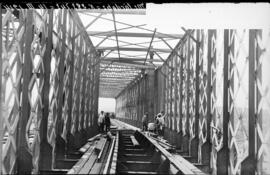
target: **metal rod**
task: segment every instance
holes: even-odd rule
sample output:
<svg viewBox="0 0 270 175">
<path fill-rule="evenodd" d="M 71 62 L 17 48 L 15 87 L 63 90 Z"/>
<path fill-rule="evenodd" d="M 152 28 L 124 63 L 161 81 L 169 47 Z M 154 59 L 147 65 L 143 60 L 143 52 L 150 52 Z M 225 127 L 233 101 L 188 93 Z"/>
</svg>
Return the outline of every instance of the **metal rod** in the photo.
<svg viewBox="0 0 270 175">
<path fill-rule="evenodd" d="M 146 57 L 144 61 L 144 65 L 146 61 L 151 47 L 152 45 L 153 40 L 155 36 L 156 31 L 156 27 L 154 31 L 155 32 L 153 32 L 151 40 L 147 51 Z"/>
<path fill-rule="evenodd" d="M 83 9 L 81 10 L 76 10 L 80 13 L 86 14 L 89 13 L 101 13 L 105 14 L 112 13 L 112 10 L 114 10 L 114 13 L 117 14 L 133 15 L 146 15 L 146 10 L 144 9 L 128 9 L 130 10 L 122 9 L 86 9 L 88 10 Z"/>
<path fill-rule="evenodd" d="M 183 27 L 180 28 L 188 34 L 186 35 L 189 35 L 192 40 L 197 43 L 200 44 L 200 42 L 193 37 L 190 32 L 187 31 L 189 30 L 187 30 Z"/>
<path fill-rule="evenodd" d="M 103 42 L 109 38 L 109 36 L 107 36 L 99 42 L 95 47 L 96 48 L 100 46 Z"/>
<path fill-rule="evenodd" d="M 118 38 L 117 29 L 116 25 L 115 18 L 114 10 L 112 9 L 113 22 L 114 24 L 115 34 L 117 46 L 118 56 L 120 60 L 120 54 L 119 47 Z"/>
<path fill-rule="evenodd" d="M 152 37 L 152 33 L 143 33 L 127 32 L 117 32 L 118 36 L 123 37 L 134 37 L 138 38 L 139 37 L 146 38 L 150 38 Z M 99 31 L 87 31 L 88 35 L 92 36 L 93 35 L 98 36 L 96 35 L 101 36 L 113 36 L 115 35 L 115 31 L 109 32 L 102 32 L 102 33 Z M 161 34 L 156 34 L 156 38 L 169 38 L 178 39 L 183 37 L 183 35 L 181 34 L 168 34 L 172 36 L 169 36 Z"/>
<path fill-rule="evenodd" d="M 99 36 L 106 34 L 107 33 L 115 32 L 114 31 L 116 30 L 111 30 L 109 31 L 104 31 L 100 32 L 102 31 L 98 32 L 96 32 L 89 35 L 94 36 L 100 35 Z M 126 30 L 126 29 L 135 28 L 132 26 L 128 26 L 130 27 L 126 27 L 117 29 L 117 31 Z M 147 24 L 141 24 L 139 25 L 135 25 L 139 27 L 141 26 L 145 26 Z M 88 35 L 90 33 L 88 30 Z"/>
<path fill-rule="evenodd" d="M 86 26 L 84 29 L 86 31 L 87 31 L 87 27 L 88 28 L 98 20 L 103 14 L 98 15 L 100 16 L 94 17 L 96 18 L 87 25 Z M 74 36 L 75 39 L 77 37 L 83 32 L 85 31 L 80 31 L 79 33 Z"/>
<path fill-rule="evenodd" d="M 129 26 L 132 26 L 137 28 L 143 30 L 151 32 L 155 32 L 152 30 L 141 27 L 137 27 L 133 25 L 118 21 L 114 21 L 117 23 Z M 156 33 L 159 34 L 170 37 L 174 37 L 169 34 L 166 34 L 159 32 Z M 113 20 L 103 17 L 100 18 L 108 21 L 113 21 Z M 90 16 L 97 17 L 95 15 L 88 14 L 86 14 Z M 181 39 L 180 37 L 179 39 Z"/>
<path fill-rule="evenodd" d="M 148 48 L 141 48 L 131 47 L 133 48 L 129 47 L 120 47 L 119 50 L 124 51 L 131 51 L 144 52 L 148 51 Z M 155 52 L 160 52 L 171 53 L 171 50 L 170 49 L 154 48 L 149 50 Z M 97 50 L 116 50 L 119 48 L 115 47 L 101 47 L 97 48 Z"/>
</svg>

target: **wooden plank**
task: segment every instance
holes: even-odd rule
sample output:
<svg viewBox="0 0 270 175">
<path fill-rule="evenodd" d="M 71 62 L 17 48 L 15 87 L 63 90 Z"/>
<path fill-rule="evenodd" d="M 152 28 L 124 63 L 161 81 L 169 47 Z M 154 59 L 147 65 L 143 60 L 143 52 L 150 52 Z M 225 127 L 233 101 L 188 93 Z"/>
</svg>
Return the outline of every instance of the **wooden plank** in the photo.
<svg viewBox="0 0 270 175">
<path fill-rule="evenodd" d="M 95 140 L 100 139 L 100 138 L 102 135 L 101 134 L 97 134 L 97 135 L 87 140 L 89 142 L 91 142 Z"/>
<path fill-rule="evenodd" d="M 91 147 L 92 143 L 88 142 L 84 145 L 84 146 L 79 149 L 79 152 L 84 153 Z"/>
<path fill-rule="evenodd" d="M 133 135 L 130 136 L 132 142 L 134 146 L 139 146 L 140 145 Z"/>
<path fill-rule="evenodd" d="M 141 133 L 146 138 L 164 155 L 170 162 L 172 164 L 177 168 L 184 174 L 205 174 L 196 167 L 186 160 L 179 155 L 178 157 L 177 155 L 177 160 L 172 154 L 167 151 L 161 146 L 153 139 L 146 136 L 145 134 Z"/>
<path fill-rule="evenodd" d="M 108 174 L 109 172 L 108 173 L 109 167 L 109 166 L 111 163 L 112 158 L 113 154 L 114 146 L 115 148 L 116 137 L 113 136 L 112 144 L 111 145 L 107 160 L 103 171 L 103 174 Z M 111 128 L 112 130 L 112 125 Z"/>
<path fill-rule="evenodd" d="M 85 164 L 94 152 L 94 147 L 90 147 L 87 151 L 74 166 L 69 171 L 67 174 L 78 174 L 81 170 Z"/>
<path fill-rule="evenodd" d="M 97 155 L 94 150 L 93 152 L 89 158 L 81 168 L 79 172 L 77 173 L 80 174 L 89 174 L 90 171 L 96 161 Z"/>
<path fill-rule="evenodd" d="M 107 139 L 103 138 L 102 138 L 100 142 L 101 142 L 101 144 L 100 151 L 98 155 L 97 159 L 99 162 L 104 151 L 105 146 L 107 141 Z M 97 148 L 97 147 L 96 146 L 96 148 Z"/>
<path fill-rule="evenodd" d="M 109 174 L 116 174 L 117 161 L 118 155 L 119 139 L 119 131 L 117 131 L 115 139 L 116 141 L 115 140 L 115 145 L 113 155 L 110 169 Z"/>
</svg>

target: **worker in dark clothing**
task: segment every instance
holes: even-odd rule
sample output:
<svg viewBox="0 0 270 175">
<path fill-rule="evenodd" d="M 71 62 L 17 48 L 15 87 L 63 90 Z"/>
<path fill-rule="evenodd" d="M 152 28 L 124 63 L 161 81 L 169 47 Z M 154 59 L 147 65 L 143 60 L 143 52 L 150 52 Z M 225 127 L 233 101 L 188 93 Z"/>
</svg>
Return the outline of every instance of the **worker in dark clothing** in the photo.
<svg viewBox="0 0 270 175">
<path fill-rule="evenodd" d="M 106 131 L 105 129 L 106 132 L 110 131 L 110 127 L 111 123 L 110 120 L 109 113 L 106 113 L 105 118 L 105 123 Z"/>
<path fill-rule="evenodd" d="M 148 129 L 148 113 L 146 112 L 143 117 L 142 120 L 143 126 L 142 130 L 145 131 L 149 130 Z"/>
</svg>

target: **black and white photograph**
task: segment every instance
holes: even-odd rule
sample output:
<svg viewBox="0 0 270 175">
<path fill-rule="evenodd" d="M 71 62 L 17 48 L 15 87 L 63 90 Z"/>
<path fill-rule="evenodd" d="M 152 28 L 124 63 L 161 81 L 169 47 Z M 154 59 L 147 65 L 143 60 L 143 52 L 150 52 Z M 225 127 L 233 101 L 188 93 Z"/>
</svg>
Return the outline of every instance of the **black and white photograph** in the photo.
<svg viewBox="0 0 270 175">
<path fill-rule="evenodd" d="M 63 174 L 149 174 L 208 175 L 270 175 L 270 3 L 223 3 L 165 2 L 161 3 L 147 2 L 64 2 L 8 2 L 0 2 L 1 19 L 0 48 L 0 175 L 13 174 L 42 174 L 46 175 Z"/>
</svg>

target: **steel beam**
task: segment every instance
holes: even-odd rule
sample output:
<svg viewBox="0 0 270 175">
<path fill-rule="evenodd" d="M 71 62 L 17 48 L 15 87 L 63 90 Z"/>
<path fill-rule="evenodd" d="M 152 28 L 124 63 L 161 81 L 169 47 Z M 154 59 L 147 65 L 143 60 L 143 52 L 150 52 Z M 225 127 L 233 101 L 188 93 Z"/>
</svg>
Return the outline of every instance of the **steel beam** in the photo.
<svg viewBox="0 0 270 175">
<path fill-rule="evenodd" d="M 149 65 L 142 65 L 127 63 L 115 62 L 114 65 L 124 66 L 135 67 L 143 69 L 153 69 L 156 67 Z M 104 61 L 102 61 L 102 63 L 107 63 Z"/>
<path fill-rule="evenodd" d="M 112 12 L 114 27 L 116 40 L 117 46 L 118 56 L 120 60 L 120 52 L 119 48 L 118 35 L 116 24 L 115 19 L 114 11 L 112 8 Z"/>
<path fill-rule="evenodd" d="M 152 37 L 147 51 L 146 57 L 144 61 L 144 65 L 146 61 L 151 48 L 153 40 L 154 40 L 156 32 L 156 29 L 155 29 L 152 35 Z M 153 60 L 152 58 L 151 60 Z"/>
<path fill-rule="evenodd" d="M 80 13 L 101 13 L 105 14 L 112 13 L 113 11 L 114 10 L 115 15 L 116 14 L 134 15 L 146 15 L 146 10 L 144 9 L 127 9 L 129 10 L 123 9 L 115 9 L 111 10 L 113 9 L 86 9 L 88 10 L 82 9 L 84 10 L 76 10 Z"/>
<path fill-rule="evenodd" d="M 146 52 L 148 51 L 148 48 L 140 48 L 124 47 L 119 47 L 119 50 L 122 51 L 129 51 Z M 171 50 L 169 49 L 156 48 L 155 50 L 154 48 L 149 50 L 152 52 L 158 52 L 171 53 Z M 117 47 L 97 47 L 97 50 L 117 50 Z"/>
<path fill-rule="evenodd" d="M 141 57 L 135 58 L 137 57 L 131 58 L 133 57 L 120 57 L 120 59 L 119 59 L 116 57 L 102 57 L 101 59 L 105 60 L 106 61 L 116 61 L 118 60 L 123 61 L 127 61 L 125 60 L 130 61 L 143 61 L 146 59 L 144 58 L 139 58 Z M 162 60 L 156 59 L 154 59 L 150 61 L 154 62 L 163 62 Z M 149 62 L 149 60 L 145 60 L 148 62 Z"/>
<path fill-rule="evenodd" d="M 75 38 L 81 34 L 83 32 L 87 30 L 87 28 L 88 28 L 99 19 L 102 15 L 101 13 L 99 16 L 98 16 L 87 25 L 84 27 L 85 28 L 80 31 L 79 30 L 79 34 L 78 32 L 74 37 Z"/>
<path fill-rule="evenodd" d="M 119 38 L 120 37 L 134 37 L 139 38 L 137 37 L 150 38 L 153 36 L 153 33 L 143 33 L 127 32 L 117 32 Z M 94 31 L 87 31 L 88 35 L 93 36 L 109 36 L 107 37 L 115 36 L 116 34 L 116 32 L 110 32 Z M 165 35 L 167 34 L 160 34 L 162 33 L 158 34 L 158 33 L 154 36 L 157 38 L 167 38 L 180 39 L 184 36 L 181 34 L 171 34 Z"/>
<path fill-rule="evenodd" d="M 2 113 L 4 112 L 1 112 L 0 115 L 0 149 L 1 147 L 0 152 L 0 173 L 2 173 L 2 164 L 3 166 L 2 159 L 2 148 L 3 142 L 2 140 L 4 131 L 3 126 L 4 128 L 3 123 L 4 121 L 3 120 Z M 1 55 L 0 62 L 0 80 L 1 84 L 0 89 L 0 111 L 2 111 L 2 91 L 1 92 L 2 88 L 2 59 L 3 61 L 2 54 L 2 31 L 0 34 L 0 51 Z M 2 30 L 2 6 L 0 6 L 0 15 L 1 13 L 0 20 L 0 27 Z M 0 5 L 2 5 L 1 3 Z"/>
</svg>

